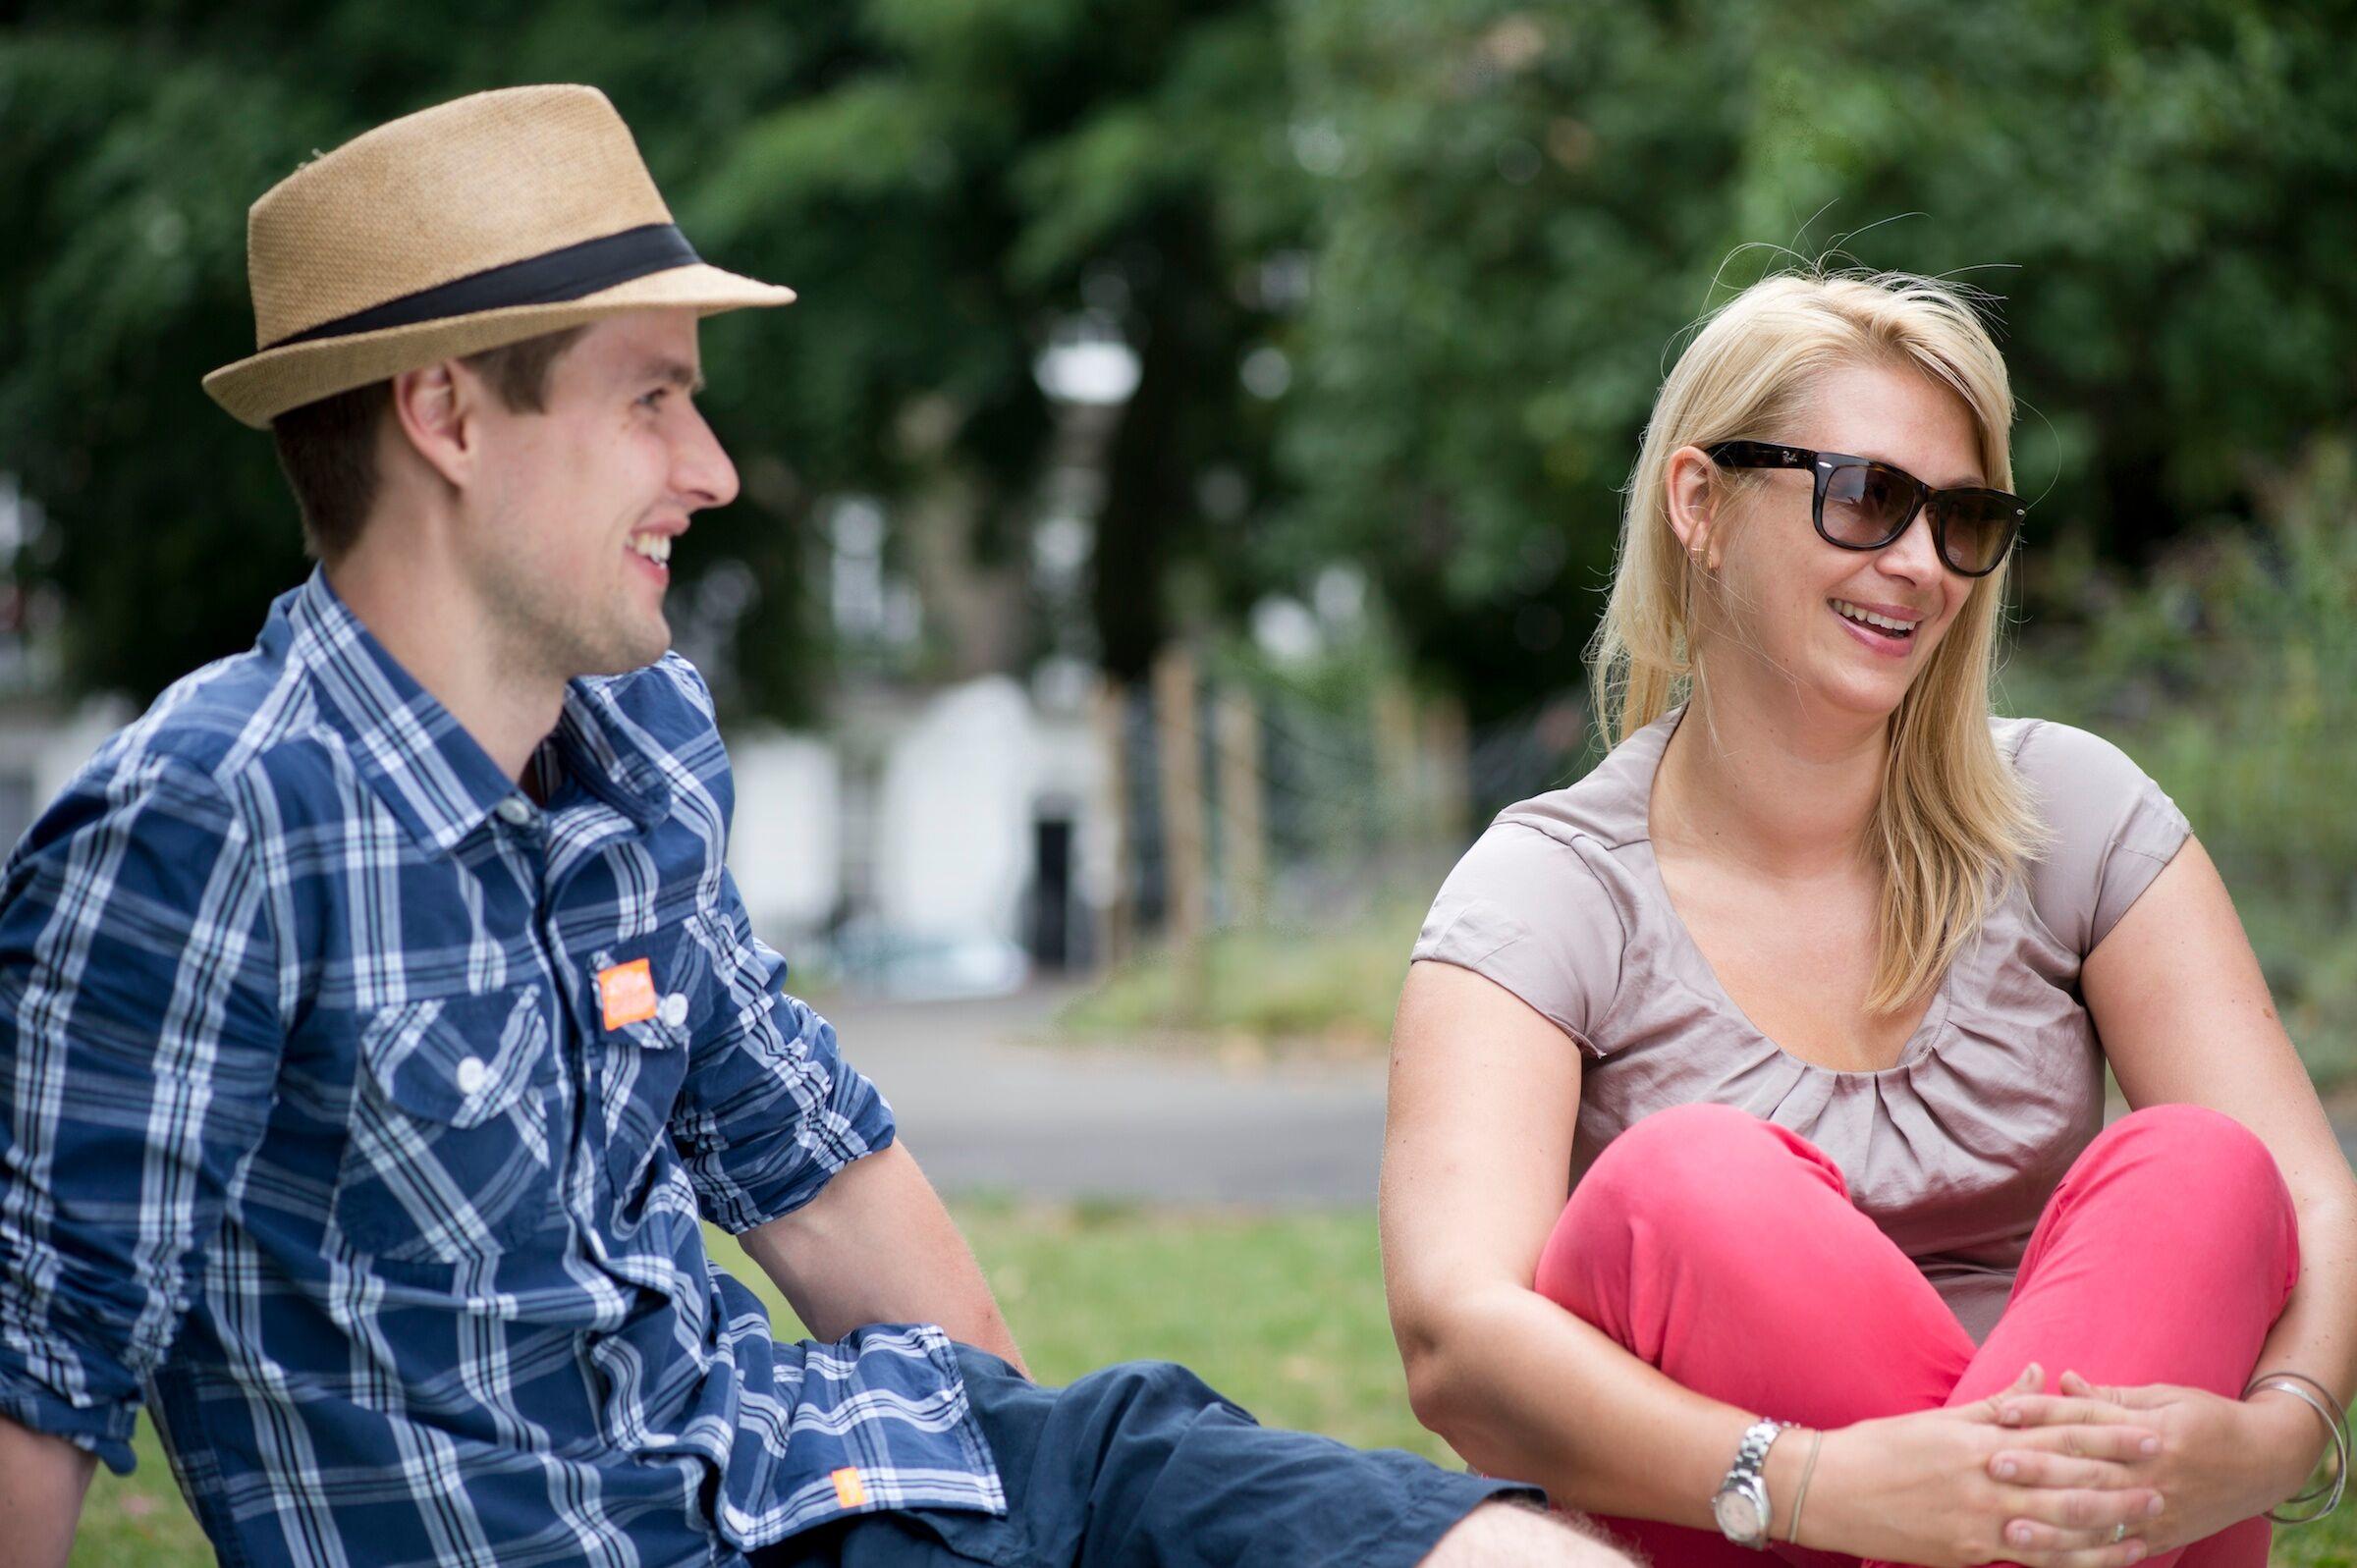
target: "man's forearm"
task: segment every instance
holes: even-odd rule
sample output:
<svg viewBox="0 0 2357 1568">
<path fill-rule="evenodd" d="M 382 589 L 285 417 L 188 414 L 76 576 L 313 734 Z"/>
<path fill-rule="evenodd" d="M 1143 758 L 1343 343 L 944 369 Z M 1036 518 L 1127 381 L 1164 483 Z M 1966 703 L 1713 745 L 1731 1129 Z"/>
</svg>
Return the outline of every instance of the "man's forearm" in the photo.
<svg viewBox="0 0 2357 1568">
<path fill-rule="evenodd" d="M 90 1455 L 63 1439 L 33 1432 L 0 1416 L 0 1568 L 63 1568 L 69 1557 L 82 1500 L 94 1464 Z"/>
<path fill-rule="evenodd" d="M 822 1339 L 837 1339 L 872 1322 L 909 1322 L 939 1324 L 953 1338 L 990 1351 L 1027 1372 L 970 1249 L 914 1161 L 898 1142 L 846 1167 L 802 1210 L 742 1234 L 739 1242 L 783 1291 L 809 1329 Z"/>
</svg>

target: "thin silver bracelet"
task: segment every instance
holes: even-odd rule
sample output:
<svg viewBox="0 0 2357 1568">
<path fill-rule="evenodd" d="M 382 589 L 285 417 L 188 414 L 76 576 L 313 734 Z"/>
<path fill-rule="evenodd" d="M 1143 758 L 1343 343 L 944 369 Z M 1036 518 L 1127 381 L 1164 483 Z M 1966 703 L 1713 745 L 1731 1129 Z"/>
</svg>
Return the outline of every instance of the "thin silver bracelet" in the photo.
<svg viewBox="0 0 2357 1568">
<path fill-rule="evenodd" d="M 2274 1522 L 2288 1525 L 2312 1523 L 2331 1513 L 2339 1504 L 2346 1485 L 2350 1458 L 2350 1446 L 2345 1425 L 2322 1401 L 2299 1384 L 2310 1379 L 2296 1373 L 2272 1373 L 2255 1379 L 2244 1391 L 2244 1399 L 2263 1389 L 2284 1392 L 2306 1403 L 2326 1426 L 2331 1440 L 2335 1463 L 2328 1482 L 2311 1487 L 2280 1504 L 2277 1508 L 2307 1504 L 2323 1496 L 2325 1505 L 2310 1514 L 2288 1517 L 2272 1509 L 2264 1516 Z"/>
<path fill-rule="evenodd" d="M 2253 1386 L 2271 1378 L 2288 1378 L 2305 1383 L 2323 1398 L 2338 1423 L 2345 1429 L 2348 1423 L 2346 1410 L 2339 1398 L 2325 1384 L 2308 1375 L 2288 1369 L 2276 1369 L 2253 1378 Z"/>
<path fill-rule="evenodd" d="M 2292 1369 L 2275 1369 L 2254 1377 L 2245 1396 L 2275 1379 L 2288 1379 L 2306 1384 L 2321 1396 L 2330 1413 L 2327 1426 L 2335 1435 L 2335 1447 L 2338 1466 L 2331 1481 L 2335 1483 L 2346 1470 L 2351 1454 L 2350 1444 L 2341 1436 L 2349 1430 L 2346 1410 L 2336 1395 L 2318 1379 Z M 2314 1500 L 2327 1490 L 2329 1483 L 2312 1487 L 2286 1503 L 2302 1503 Z M 2310 1406 L 2316 1409 L 2316 1400 L 2309 1399 Z"/>
<path fill-rule="evenodd" d="M 2334 1466 L 2326 1480 L 2285 1500 L 2279 1507 L 2299 1506 L 2324 1498 L 2324 1507 L 2308 1515 L 2289 1517 L 2271 1511 L 2268 1517 L 2277 1523 L 2298 1524 L 2320 1520 L 2338 1506 L 2345 1485 L 2351 1452 L 2344 1424 L 2337 1422 L 2321 1401 L 2291 1380 L 2277 1380 L 2287 1375 L 2269 1375 L 2255 1381 L 2246 1394 L 2264 1389 L 2284 1392 L 2307 1403 L 2327 1425 L 2334 1452 Z"/>
</svg>

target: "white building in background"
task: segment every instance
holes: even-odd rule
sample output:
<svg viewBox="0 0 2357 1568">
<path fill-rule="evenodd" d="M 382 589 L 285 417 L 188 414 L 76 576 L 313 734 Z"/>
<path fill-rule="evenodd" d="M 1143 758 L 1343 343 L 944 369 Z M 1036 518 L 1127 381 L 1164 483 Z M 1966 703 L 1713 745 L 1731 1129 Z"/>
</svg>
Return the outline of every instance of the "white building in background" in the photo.
<svg viewBox="0 0 2357 1568">
<path fill-rule="evenodd" d="M 842 898 L 842 767 L 835 749 L 819 737 L 765 728 L 734 730 L 727 737 L 737 794 L 729 862 L 757 933 L 777 945 L 773 932 L 804 936 L 827 929 Z"/>
<path fill-rule="evenodd" d="M 728 735 L 738 788 L 730 863 L 757 932 L 795 961 L 845 985 L 907 996 L 975 995 L 1014 989 L 1036 970 L 1085 967 L 1097 952 L 1096 926 L 1113 889 L 1115 837 L 1103 754 L 1084 718 L 1046 710 L 1016 680 L 994 675 L 934 691 L 883 692 L 845 707 L 834 733 L 821 736 L 760 729 Z"/>
<path fill-rule="evenodd" d="M 1013 945 L 1021 938 L 1018 898 L 1029 873 L 1030 824 L 1038 769 L 1029 707 L 1021 688 L 1006 677 L 986 677 L 940 693 L 915 718 L 885 756 L 877 794 L 873 889 L 877 915 L 898 930 L 927 939 L 983 936 Z"/>
</svg>

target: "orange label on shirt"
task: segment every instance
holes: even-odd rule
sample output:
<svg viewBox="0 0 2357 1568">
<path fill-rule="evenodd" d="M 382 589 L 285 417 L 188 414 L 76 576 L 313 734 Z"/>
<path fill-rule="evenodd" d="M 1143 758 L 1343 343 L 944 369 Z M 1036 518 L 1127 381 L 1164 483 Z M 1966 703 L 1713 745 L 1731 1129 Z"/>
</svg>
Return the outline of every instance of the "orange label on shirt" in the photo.
<svg viewBox="0 0 2357 1568">
<path fill-rule="evenodd" d="M 831 1477 L 840 1504 L 847 1508 L 858 1507 L 866 1501 L 866 1494 L 857 1469 L 853 1467 L 844 1467 L 833 1472 Z"/>
<path fill-rule="evenodd" d="M 658 1005 L 648 958 L 641 957 L 601 971 L 598 976 L 605 1030 L 610 1030 L 654 1017 Z"/>
</svg>

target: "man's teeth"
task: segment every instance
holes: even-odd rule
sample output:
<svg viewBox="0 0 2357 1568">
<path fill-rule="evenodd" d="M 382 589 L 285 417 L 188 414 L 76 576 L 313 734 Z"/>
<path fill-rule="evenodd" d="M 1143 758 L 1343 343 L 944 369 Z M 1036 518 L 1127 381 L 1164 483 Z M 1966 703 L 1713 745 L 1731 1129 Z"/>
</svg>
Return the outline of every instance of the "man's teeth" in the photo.
<svg viewBox="0 0 2357 1568">
<path fill-rule="evenodd" d="M 1846 617 L 1876 626 L 1903 634 L 1911 632 L 1913 623 L 1879 615 L 1865 610 L 1848 602 L 1836 600 L 1832 602 L 1836 612 Z"/>
<path fill-rule="evenodd" d="M 637 553 L 658 564 L 667 564 L 671 554 L 671 537 L 666 535 L 639 534 L 631 536 L 629 542 L 630 548 Z"/>
</svg>

